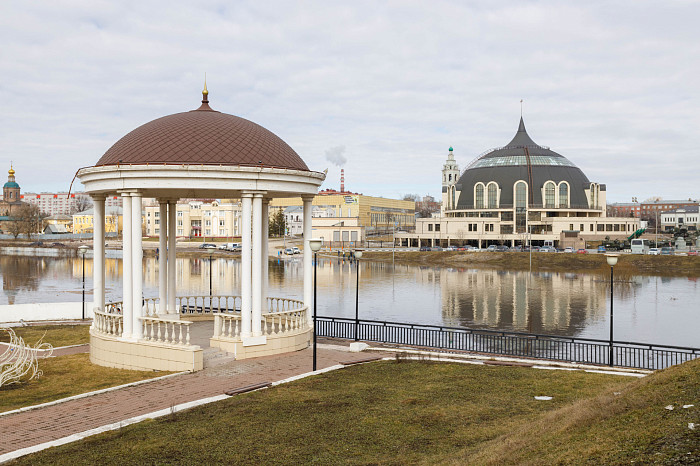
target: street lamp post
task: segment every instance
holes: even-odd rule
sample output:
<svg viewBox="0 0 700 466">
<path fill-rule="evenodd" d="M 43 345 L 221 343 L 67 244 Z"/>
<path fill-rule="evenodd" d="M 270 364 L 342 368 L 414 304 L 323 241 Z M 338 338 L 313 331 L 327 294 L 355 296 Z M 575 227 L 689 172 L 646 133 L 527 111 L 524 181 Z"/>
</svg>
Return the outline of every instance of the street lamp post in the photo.
<svg viewBox="0 0 700 466">
<path fill-rule="evenodd" d="M 612 366 L 614 365 L 613 331 L 613 292 L 614 274 L 613 269 L 616 264 L 618 260 L 618 254 L 606 254 L 607 263 L 610 265 L 611 272 L 610 279 L 610 326 L 609 353 L 609 365 Z"/>
<path fill-rule="evenodd" d="M 82 315 L 82 319 L 85 320 L 85 256 L 89 248 L 84 245 L 78 246 L 78 253 L 80 257 L 81 255 L 82 261 Z"/>
<path fill-rule="evenodd" d="M 313 299 L 313 359 L 312 370 L 315 372 L 317 368 L 317 328 L 316 324 L 317 322 L 317 282 L 317 253 L 320 249 L 322 244 L 322 239 L 309 239 L 309 246 L 314 255 L 314 283 L 313 290 L 314 288 Z"/>
<path fill-rule="evenodd" d="M 209 284 L 210 304 L 210 309 L 212 305 L 212 303 L 211 305 L 212 299 L 212 295 L 213 291 L 212 284 L 212 256 L 210 253 L 209 258 Z"/>
<path fill-rule="evenodd" d="M 355 329 L 354 333 L 355 341 L 359 341 L 359 286 L 360 264 L 360 260 L 364 251 L 360 249 L 356 249 L 354 252 L 355 257 L 357 260 L 356 267 L 356 302 L 355 325 Z"/>
</svg>

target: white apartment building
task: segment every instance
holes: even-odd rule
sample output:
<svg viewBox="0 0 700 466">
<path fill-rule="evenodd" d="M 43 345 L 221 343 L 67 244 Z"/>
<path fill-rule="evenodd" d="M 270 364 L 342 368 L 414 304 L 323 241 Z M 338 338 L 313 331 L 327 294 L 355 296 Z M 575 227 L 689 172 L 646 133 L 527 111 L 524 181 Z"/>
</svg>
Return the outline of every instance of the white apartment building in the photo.
<svg viewBox="0 0 700 466">
<path fill-rule="evenodd" d="M 662 212 L 660 217 L 661 228 L 665 230 L 672 230 L 675 228 L 686 228 L 691 231 L 697 230 L 700 226 L 700 210 L 698 206 L 687 206 L 670 211 Z"/>
<path fill-rule="evenodd" d="M 291 206 L 284 209 L 283 214 L 284 215 L 287 227 L 287 235 L 290 235 L 294 236 L 303 234 L 303 206 Z M 335 209 L 331 208 L 325 208 L 317 206 L 312 206 L 312 218 L 324 218 L 335 217 Z M 278 232 L 271 232 L 271 234 L 278 234 Z M 272 209 L 269 215 L 273 215 Z"/>
<path fill-rule="evenodd" d="M 50 216 L 59 215 L 71 215 L 75 213 L 79 204 L 82 204 L 88 208 L 92 207 L 92 199 L 88 194 L 81 192 L 74 193 L 62 192 L 43 192 L 41 193 L 25 193 L 21 196 L 21 200 L 29 204 L 35 205 L 39 208 L 41 212 Z M 120 196 L 111 196 L 106 199 L 105 203 L 106 207 L 122 207 L 122 200 Z"/>
<path fill-rule="evenodd" d="M 240 224 L 241 207 L 239 202 L 230 200 L 183 200 L 177 204 L 176 225 L 176 236 L 181 237 L 229 237 L 241 235 Z M 159 207 L 156 202 L 145 206 L 146 236 L 159 236 L 161 225 Z"/>
</svg>

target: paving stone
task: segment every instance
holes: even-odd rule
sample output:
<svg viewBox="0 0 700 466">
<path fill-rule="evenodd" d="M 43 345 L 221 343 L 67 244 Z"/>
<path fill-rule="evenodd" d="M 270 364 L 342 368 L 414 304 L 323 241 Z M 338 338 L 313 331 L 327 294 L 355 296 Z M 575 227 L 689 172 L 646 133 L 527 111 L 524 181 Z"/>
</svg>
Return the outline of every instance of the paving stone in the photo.
<svg viewBox="0 0 700 466">
<path fill-rule="evenodd" d="M 58 439 L 70 435 L 183 403 L 221 394 L 233 388 L 269 381 L 273 382 L 312 371 L 312 352 L 309 348 L 298 352 L 238 361 L 232 361 L 191 374 L 185 374 L 97 395 L 25 412 L 0 417 L 0 454 Z M 317 365 L 319 369 L 335 365 L 342 361 L 365 359 L 368 355 L 327 348 L 318 348 Z"/>
</svg>

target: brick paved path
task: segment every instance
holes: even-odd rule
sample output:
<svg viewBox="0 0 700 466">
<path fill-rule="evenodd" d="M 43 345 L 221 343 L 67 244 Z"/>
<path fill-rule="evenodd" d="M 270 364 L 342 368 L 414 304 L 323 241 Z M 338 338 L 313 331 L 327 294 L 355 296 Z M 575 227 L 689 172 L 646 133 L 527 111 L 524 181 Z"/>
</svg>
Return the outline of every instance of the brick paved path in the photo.
<svg viewBox="0 0 700 466">
<path fill-rule="evenodd" d="M 261 382 L 273 382 L 311 371 L 312 353 L 310 348 L 297 352 L 281 355 L 223 363 L 192 374 L 186 374 L 101 394 L 21 413 L 0 417 L 0 454 L 58 439 L 66 436 L 187 402 L 221 394 L 230 389 Z M 367 358 L 367 353 L 352 353 L 336 349 L 318 348 L 318 370 L 342 362 Z"/>
</svg>

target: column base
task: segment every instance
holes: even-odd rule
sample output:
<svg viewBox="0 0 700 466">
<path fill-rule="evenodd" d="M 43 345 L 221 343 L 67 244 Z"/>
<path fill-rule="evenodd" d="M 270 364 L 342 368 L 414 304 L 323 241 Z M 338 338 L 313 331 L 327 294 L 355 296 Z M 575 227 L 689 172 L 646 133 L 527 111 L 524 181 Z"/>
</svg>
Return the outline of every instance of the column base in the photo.
<svg viewBox="0 0 700 466">
<path fill-rule="evenodd" d="M 256 346 L 263 345 L 267 344 L 267 336 L 263 335 L 259 335 L 261 336 L 256 336 L 242 337 L 242 344 L 244 347 L 251 346 Z"/>
</svg>

